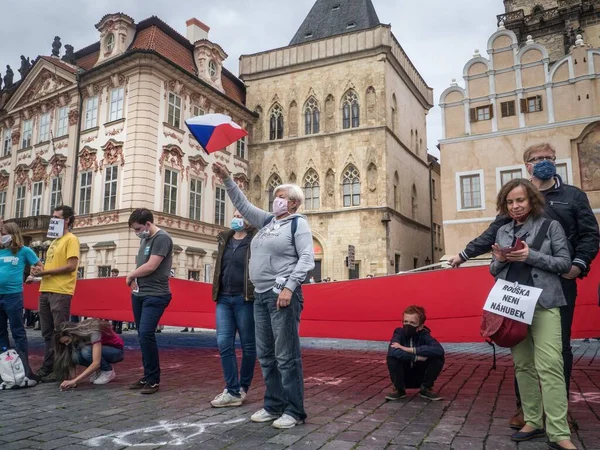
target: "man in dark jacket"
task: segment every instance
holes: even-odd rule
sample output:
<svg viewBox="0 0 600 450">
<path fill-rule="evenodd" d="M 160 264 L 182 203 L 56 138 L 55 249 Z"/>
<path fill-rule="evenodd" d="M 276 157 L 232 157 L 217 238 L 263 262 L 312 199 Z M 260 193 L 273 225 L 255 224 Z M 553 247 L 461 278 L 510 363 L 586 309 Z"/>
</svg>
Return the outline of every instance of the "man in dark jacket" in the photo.
<svg viewBox="0 0 600 450">
<path fill-rule="evenodd" d="M 527 148 L 523 156 L 526 167 L 532 182 L 543 194 L 546 202 L 544 215 L 549 219 L 558 221 L 565 231 L 572 260 L 571 270 L 560 277 L 564 295 L 568 304 L 561 308 L 561 326 L 563 346 L 564 371 L 567 393 L 569 392 L 573 357 L 570 342 L 577 290 L 576 279 L 585 277 L 589 271 L 592 260 L 596 257 L 600 243 L 600 235 L 597 221 L 585 193 L 576 187 L 563 183 L 561 178 L 557 175 L 555 166 L 556 152 L 550 144 L 544 143 Z M 510 217 L 498 216 L 484 233 L 469 243 L 460 254 L 450 258 L 448 262 L 455 268 L 467 260 L 489 252 L 495 241 L 498 228 L 511 221 Z M 511 420 L 511 428 L 520 429 L 525 424 L 519 410 Z"/>
<path fill-rule="evenodd" d="M 413 305 L 405 309 L 403 319 L 403 327 L 395 330 L 388 350 L 387 363 L 391 380 L 395 388 L 393 392 L 386 396 L 387 400 L 394 401 L 406 398 L 406 388 L 419 388 L 421 397 L 434 401 L 443 399 L 431 390 L 444 365 L 444 350 L 440 343 L 432 337 L 428 328 L 424 326 L 426 318 L 424 307 Z"/>
</svg>

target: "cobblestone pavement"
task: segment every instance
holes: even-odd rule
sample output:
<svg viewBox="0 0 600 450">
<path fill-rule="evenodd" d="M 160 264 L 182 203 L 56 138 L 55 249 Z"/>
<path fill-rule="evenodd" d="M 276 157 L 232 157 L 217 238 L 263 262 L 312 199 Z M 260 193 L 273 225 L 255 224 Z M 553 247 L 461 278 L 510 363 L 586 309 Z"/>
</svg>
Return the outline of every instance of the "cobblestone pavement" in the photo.
<svg viewBox="0 0 600 450">
<path fill-rule="evenodd" d="M 173 327 L 158 335 L 163 373 L 160 393 L 147 397 L 125 387 L 141 376 L 141 358 L 134 333 L 124 333 L 127 349 L 125 361 L 116 366 L 117 378 L 107 386 L 96 386 L 86 383 L 71 391 L 59 392 L 57 384 L 45 384 L 29 389 L 0 392 L 0 449 L 124 449 L 132 447 L 147 449 L 313 449 L 336 450 L 420 449 L 424 450 L 465 449 L 546 449 L 544 439 L 518 444 L 510 442 L 507 421 L 514 411 L 512 361 L 505 349 L 498 353 L 497 369 L 492 369 L 491 348 L 485 343 L 447 345 L 447 364 L 435 387 L 445 399 L 434 403 L 422 399 L 410 390 L 408 399 L 397 402 L 386 402 L 384 396 L 390 387 L 385 361 L 386 343 L 332 340 L 303 339 L 303 355 L 308 423 L 285 431 L 276 430 L 268 424 L 255 424 L 249 421 L 250 415 L 262 407 L 263 382 L 257 363 L 255 382 L 244 405 L 238 408 L 220 409 L 211 408 L 209 401 L 224 388 L 214 332 L 181 333 Z M 600 344 L 593 339 L 591 343 L 574 341 L 576 360 L 570 408 L 581 428 L 573 437 L 579 449 L 600 450 Z M 30 332 L 32 366 L 36 369 L 41 362 L 42 342 L 38 332 Z"/>
</svg>

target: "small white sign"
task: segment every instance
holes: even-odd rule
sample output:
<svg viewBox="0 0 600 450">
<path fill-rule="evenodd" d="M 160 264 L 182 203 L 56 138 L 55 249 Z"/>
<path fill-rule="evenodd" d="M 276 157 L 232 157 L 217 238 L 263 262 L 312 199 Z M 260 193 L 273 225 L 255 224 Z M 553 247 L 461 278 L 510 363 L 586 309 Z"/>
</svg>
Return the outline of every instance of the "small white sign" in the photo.
<svg viewBox="0 0 600 450">
<path fill-rule="evenodd" d="M 48 238 L 52 238 L 54 239 L 62 237 L 64 234 L 64 229 L 65 223 L 64 219 L 51 218 L 50 221 L 47 236 Z"/>
<path fill-rule="evenodd" d="M 537 302 L 542 292 L 542 289 L 498 279 L 489 294 L 483 309 L 490 312 L 521 322 L 531 325 Z"/>
</svg>

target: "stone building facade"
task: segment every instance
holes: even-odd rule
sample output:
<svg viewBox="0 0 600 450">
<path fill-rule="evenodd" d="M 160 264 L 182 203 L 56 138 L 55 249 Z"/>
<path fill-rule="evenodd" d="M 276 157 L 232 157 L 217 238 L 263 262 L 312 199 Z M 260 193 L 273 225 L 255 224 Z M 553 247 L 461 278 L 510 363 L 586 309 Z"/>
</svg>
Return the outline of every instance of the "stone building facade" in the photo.
<svg viewBox="0 0 600 450">
<path fill-rule="evenodd" d="M 0 93 L 0 134 L 2 141 L 0 160 L 0 216 L 18 223 L 32 246 L 42 255 L 48 244 L 45 237 L 50 214 L 55 206 L 62 203 L 73 205 L 77 217 L 73 231 L 81 241 L 80 275 L 85 278 L 108 276 L 112 267 L 126 273 L 133 269 L 139 241 L 128 228 L 127 220 L 133 208 L 146 207 L 154 211 L 156 224 L 170 233 L 175 243 L 174 268 L 178 277 L 211 281 L 216 249 L 216 235 L 227 227 L 234 211 L 209 166 L 216 159 L 226 164 L 244 190 L 248 185 L 248 141 L 242 141 L 217 154 L 207 155 L 184 127 L 184 120 L 198 114 L 219 112 L 227 114 L 244 127 L 249 127 L 256 116 L 245 107 L 245 85 L 221 65 L 227 56 L 219 45 L 208 40 L 208 27 L 196 19 L 187 21 L 187 38 L 181 35 L 155 16 L 136 24 L 132 18 L 119 13 L 104 16 L 97 25 L 99 41 L 74 53 L 71 49 L 59 60 L 60 41 L 55 43 L 52 57 L 39 57 L 21 80 Z"/>
<path fill-rule="evenodd" d="M 431 164 L 428 159 L 426 135 L 426 114 L 432 106 L 432 92 L 405 53 L 388 26 L 380 24 L 370 0 L 345 1 L 317 0 L 288 47 L 240 57 L 240 77 L 247 85 L 247 107 L 258 115 L 251 134 L 250 195 L 253 203 L 270 210 L 274 187 L 283 182 L 295 183 L 304 188 L 306 199 L 304 210 L 313 231 L 316 262 L 315 277 L 340 280 L 363 277 L 369 274 L 386 275 L 424 265 L 434 258 L 432 244 Z M 349 244 L 355 246 L 357 267 L 350 271 L 345 264 Z"/>
<path fill-rule="evenodd" d="M 487 58 L 477 54 L 465 65 L 463 70 L 464 88 L 454 82 L 440 97 L 444 137 L 440 144 L 444 167 L 442 174 L 442 189 L 444 228 L 447 254 L 457 254 L 473 238 L 479 235 L 496 216 L 495 199 L 502 185 L 513 178 L 528 177 L 522 158 L 524 150 L 532 144 L 547 142 L 553 145 L 557 151 L 557 171 L 565 182 L 579 187 L 585 191 L 598 218 L 600 212 L 600 48 L 589 45 L 580 36 L 567 54 L 551 65 L 550 51 L 530 38 L 521 48 L 514 32 L 501 26 L 488 40 Z"/>
<path fill-rule="evenodd" d="M 539 44 L 547 49 L 552 64 L 569 52 L 570 47 L 574 45 L 578 34 L 582 35 L 585 42 L 595 48 L 600 47 L 600 0 L 504 0 L 505 13 L 497 16 L 498 24 L 503 23 L 505 27 L 515 33 L 520 46 L 525 45 L 529 35 Z"/>
</svg>

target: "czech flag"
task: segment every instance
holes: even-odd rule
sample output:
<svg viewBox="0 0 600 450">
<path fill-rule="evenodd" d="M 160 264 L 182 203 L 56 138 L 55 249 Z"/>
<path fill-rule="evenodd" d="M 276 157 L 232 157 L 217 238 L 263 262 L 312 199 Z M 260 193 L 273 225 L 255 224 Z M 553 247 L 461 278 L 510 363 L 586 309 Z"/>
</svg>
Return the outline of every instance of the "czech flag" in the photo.
<svg viewBox="0 0 600 450">
<path fill-rule="evenodd" d="M 224 149 L 231 144 L 248 135 L 248 132 L 231 120 L 231 117 L 223 114 L 207 114 L 185 120 L 186 125 L 193 136 L 208 154 Z"/>
</svg>

